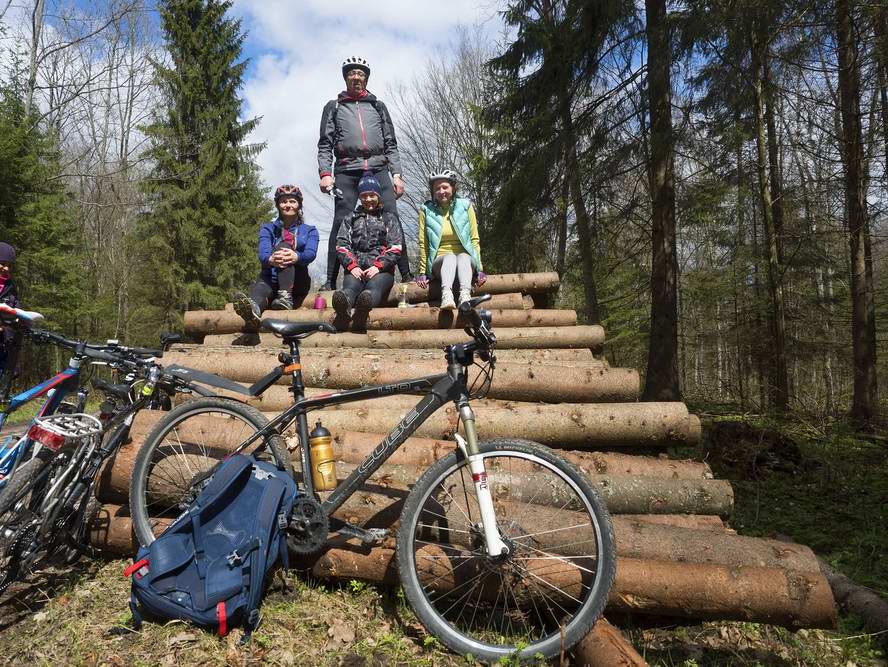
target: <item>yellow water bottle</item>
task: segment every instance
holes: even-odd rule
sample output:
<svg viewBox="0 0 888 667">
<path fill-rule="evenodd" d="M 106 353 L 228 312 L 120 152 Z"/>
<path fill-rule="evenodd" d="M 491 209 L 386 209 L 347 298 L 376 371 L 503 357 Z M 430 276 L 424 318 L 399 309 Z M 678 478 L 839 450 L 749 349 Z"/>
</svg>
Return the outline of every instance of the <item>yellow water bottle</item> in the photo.
<svg viewBox="0 0 888 667">
<path fill-rule="evenodd" d="M 334 452 L 332 444 L 332 435 L 322 424 L 319 419 L 309 435 L 310 454 L 312 465 L 312 478 L 315 491 L 327 491 L 336 488 L 337 483 Z"/>
</svg>

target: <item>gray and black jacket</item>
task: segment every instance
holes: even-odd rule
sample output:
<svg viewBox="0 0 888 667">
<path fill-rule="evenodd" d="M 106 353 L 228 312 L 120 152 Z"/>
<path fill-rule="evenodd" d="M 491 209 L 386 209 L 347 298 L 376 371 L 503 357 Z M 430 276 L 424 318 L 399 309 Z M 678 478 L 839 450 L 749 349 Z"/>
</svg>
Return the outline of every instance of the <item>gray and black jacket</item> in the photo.
<svg viewBox="0 0 888 667">
<path fill-rule="evenodd" d="M 378 171 L 387 167 L 392 174 L 401 174 L 401 168 L 396 139 L 391 117 L 385 105 L 369 92 L 359 99 L 352 98 L 345 92 L 341 92 L 336 100 L 329 101 L 323 109 L 320 127 L 320 137 L 318 143 L 318 168 L 321 177 L 332 174 L 334 162 L 336 171 Z"/>
<path fill-rule="evenodd" d="M 344 219 L 337 235 L 337 256 L 341 265 L 349 272 L 354 268 L 368 269 L 372 265 L 383 271 L 393 272 L 402 251 L 401 227 L 395 215 L 382 209 L 371 212 L 366 212 L 360 208 Z"/>
</svg>

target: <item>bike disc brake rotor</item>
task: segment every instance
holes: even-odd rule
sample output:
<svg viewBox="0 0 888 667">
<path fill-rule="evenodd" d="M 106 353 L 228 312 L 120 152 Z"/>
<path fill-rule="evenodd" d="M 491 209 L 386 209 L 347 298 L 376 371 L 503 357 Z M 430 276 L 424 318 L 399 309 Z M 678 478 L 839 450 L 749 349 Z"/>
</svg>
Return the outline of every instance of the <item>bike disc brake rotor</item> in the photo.
<svg viewBox="0 0 888 667">
<path fill-rule="evenodd" d="M 294 504 L 287 533 L 287 543 L 291 551 L 301 555 L 309 555 L 319 552 L 326 544 L 329 531 L 329 520 L 321 504 L 310 498 L 304 497 L 298 499 Z"/>
</svg>

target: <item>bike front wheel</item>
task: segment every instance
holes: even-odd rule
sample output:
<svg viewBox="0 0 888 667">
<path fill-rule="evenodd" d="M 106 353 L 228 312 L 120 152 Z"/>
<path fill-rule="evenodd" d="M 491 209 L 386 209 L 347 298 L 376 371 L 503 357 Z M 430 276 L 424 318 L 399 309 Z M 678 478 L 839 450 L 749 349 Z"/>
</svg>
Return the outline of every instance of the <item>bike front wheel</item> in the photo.
<svg viewBox="0 0 888 667">
<path fill-rule="evenodd" d="M 610 515 L 586 478 L 547 447 L 523 440 L 497 440 L 480 443 L 499 532 L 508 549 L 507 555 L 488 556 L 473 477 L 467 460 L 459 451 L 437 462 L 418 480 L 404 504 L 397 541 L 398 572 L 408 601 L 426 629 L 457 653 L 494 663 L 504 657 L 532 660 L 540 656 L 551 658 L 572 647 L 589 631 L 603 611 L 615 574 L 615 548 Z"/>
<path fill-rule="evenodd" d="M 220 462 L 238 446 L 269 422 L 264 415 L 250 406 L 229 399 L 207 398 L 184 403 L 166 414 L 148 435 L 139 450 L 134 463 L 129 495 L 133 529 L 141 545 L 148 546 L 172 520 L 188 508 L 209 481 Z M 275 463 L 279 468 L 292 474 L 290 455 L 280 435 L 272 435 L 256 441 L 244 452 Z"/>
</svg>

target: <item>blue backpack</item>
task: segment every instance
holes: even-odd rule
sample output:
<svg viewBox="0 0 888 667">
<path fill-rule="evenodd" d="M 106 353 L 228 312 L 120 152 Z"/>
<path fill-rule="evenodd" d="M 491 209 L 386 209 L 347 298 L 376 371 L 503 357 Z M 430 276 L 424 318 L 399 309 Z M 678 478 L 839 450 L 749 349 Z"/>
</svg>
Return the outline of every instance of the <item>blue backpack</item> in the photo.
<svg viewBox="0 0 888 667">
<path fill-rule="evenodd" d="M 186 620 L 204 627 L 214 629 L 223 637 L 235 625 L 244 625 L 246 639 L 260 623 L 259 609 L 266 575 L 280 557 L 285 571 L 288 565 L 287 548 L 284 532 L 298 491 L 292 477 L 272 464 L 255 460 L 252 456 L 235 455 L 225 460 L 189 509 L 179 517 L 148 547 L 142 547 L 124 574 L 132 577 L 130 605 L 136 629 L 141 626 L 140 608 L 155 617 Z"/>
</svg>

